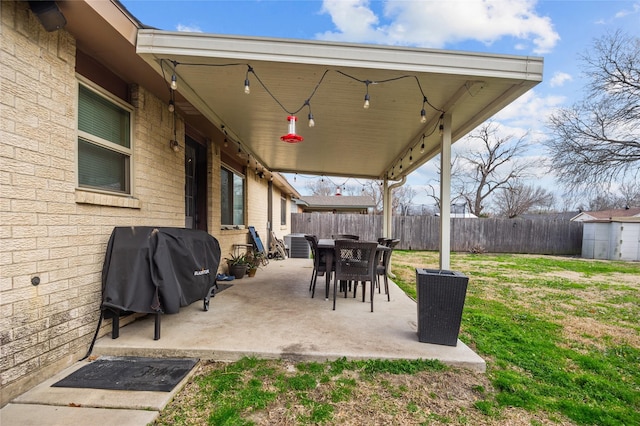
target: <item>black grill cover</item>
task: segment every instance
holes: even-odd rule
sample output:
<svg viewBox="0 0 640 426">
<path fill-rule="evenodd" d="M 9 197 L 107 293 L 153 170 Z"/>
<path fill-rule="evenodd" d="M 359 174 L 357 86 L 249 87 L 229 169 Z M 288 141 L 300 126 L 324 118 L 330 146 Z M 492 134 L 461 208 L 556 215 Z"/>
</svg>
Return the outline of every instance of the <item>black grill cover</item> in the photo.
<svg viewBox="0 0 640 426">
<path fill-rule="evenodd" d="M 181 306 L 186 306 L 196 301 L 205 299 L 215 282 L 221 254 L 218 241 L 205 231 L 178 228 L 156 227 L 115 227 L 108 242 L 102 273 L 102 310 L 108 309 L 121 314 L 133 312 L 176 314 Z"/>
</svg>

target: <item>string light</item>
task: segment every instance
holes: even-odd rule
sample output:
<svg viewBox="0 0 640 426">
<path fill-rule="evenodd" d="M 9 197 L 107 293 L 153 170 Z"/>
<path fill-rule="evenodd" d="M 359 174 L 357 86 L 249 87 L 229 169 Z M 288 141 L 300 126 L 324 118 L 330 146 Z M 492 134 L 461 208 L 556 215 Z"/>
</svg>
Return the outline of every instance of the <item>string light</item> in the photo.
<svg viewBox="0 0 640 426">
<path fill-rule="evenodd" d="M 422 154 L 424 154 L 425 148 L 425 135 L 423 134 L 422 138 L 422 142 L 420 152 Z"/>
<path fill-rule="evenodd" d="M 244 93 L 248 95 L 250 94 L 250 87 L 249 74 L 250 72 L 253 73 L 253 68 L 249 65 L 248 64 L 247 69 L 244 85 Z"/>
<path fill-rule="evenodd" d="M 364 99 L 364 103 L 363 108 L 365 109 L 369 109 L 370 105 L 370 98 L 368 90 L 369 84 L 372 82 L 368 80 L 365 81 L 366 89 L 366 93 Z"/>
<path fill-rule="evenodd" d="M 425 96 L 423 96 L 423 101 L 422 108 L 420 114 L 421 116 L 420 121 L 422 124 L 426 123 L 427 119 L 426 115 L 425 104 L 428 103 L 427 97 Z"/>
<path fill-rule="evenodd" d="M 173 65 L 173 73 L 171 78 L 170 87 L 173 91 L 177 90 L 177 83 L 176 68 L 178 64 L 176 61 L 171 61 Z"/>
<path fill-rule="evenodd" d="M 414 164 L 413 163 L 412 148 L 410 148 L 410 152 L 409 159 L 410 164 Z"/>
<path fill-rule="evenodd" d="M 185 66 L 201 66 L 216 67 L 245 66 L 246 70 L 244 82 L 244 94 L 251 94 L 249 73 L 251 73 L 259 84 L 264 88 L 266 92 L 288 115 L 290 130 L 288 134 L 280 138 L 284 141 L 291 143 L 303 142 L 303 137 L 295 133 L 295 121 L 297 121 L 296 115 L 304 106 L 308 106 L 308 126 L 311 128 L 315 126 L 315 118 L 311 110 L 310 101 L 328 73 L 332 71 L 359 82 L 365 84 L 366 90 L 363 107 L 365 109 L 370 109 L 370 102 L 369 85 L 385 83 L 408 78 L 414 78 L 423 99 L 422 107 L 420 111 L 420 122 L 423 124 L 427 122 L 427 118 L 426 105 L 443 114 L 444 112 L 430 103 L 416 75 L 403 75 L 383 80 L 376 81 L 359 79 L 342 71 L 334 69 L 326 69 L 317 83 L 310 96 L 306 99 L 301 107 L 294 111 L 288 110 L 274 95 L 259 77 L 252 66 L 246 63 L 211 64 L 197 63 L 179 63 L 178 61 L 166 59 L 161 59 L 160 63 L 163 75 L 165 78 L 165 71 L 164 62 L 169 62 L 172 66 L 172 73 L 169 85 L 170 94 L 178 88 L 176 70 L 178 65 Z M 169 104 L 169 112 L 175 112 L 175 102 L 172 94 Z M 424 135 L 421 147 L 421 153 L 424 153 Z M 440 129 L 441 135 L 443 129 L 442 122 L 440 122 Z M 242 154 L 240 147 L 239 148 L 238 156 Z"/>
<path fill-rule="evenodd" d="M 305 106 L 305 104 L 308 108 L 308 125 L 311 129 L 312 128 L 315 126 L 315 121 L 313 115 L 311 111 L 310 100 L 308 99 L 304 102 L 303 106 Z"/>
</svg>

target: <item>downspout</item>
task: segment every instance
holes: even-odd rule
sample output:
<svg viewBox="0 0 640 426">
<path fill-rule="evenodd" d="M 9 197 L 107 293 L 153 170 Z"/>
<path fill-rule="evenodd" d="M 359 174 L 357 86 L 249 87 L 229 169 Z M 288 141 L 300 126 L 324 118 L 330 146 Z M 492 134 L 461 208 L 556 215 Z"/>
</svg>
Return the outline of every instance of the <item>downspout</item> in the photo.
<svg viewBox="0 0 640 426">
<path fill-rule="evenodd" d="M 406 183 L 406 175 L 403 175 L 400 181 L 389 186 L 388 180 L 385 178 L 383 185 L 383 238 L 392 238 L 391 234 L 392 228 L 392 190 L 396 188 L 401 186 Z"/>
</svg>

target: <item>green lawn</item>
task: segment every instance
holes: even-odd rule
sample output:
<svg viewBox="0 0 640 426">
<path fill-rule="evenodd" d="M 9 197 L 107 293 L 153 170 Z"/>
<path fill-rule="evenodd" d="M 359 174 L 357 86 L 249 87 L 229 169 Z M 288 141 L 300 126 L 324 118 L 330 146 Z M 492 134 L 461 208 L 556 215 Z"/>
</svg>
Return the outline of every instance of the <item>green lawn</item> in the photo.
<svg viewBox="0 0 640 426">
<path fill-rule="evenodd" d="M 345 359 L 323 363 L 299 363 L 292 365 L 284 361 L 247 358 L 232 364 L 213 363 L 207 366 L 163 412 L 156 424 L 213 425 L 288 424 L 419 424 L 492 425 L 515 424 L 640 425 L 640 263 L 596 261 L 554 256 L 468 254 L 452 254 L 451 268 L 470 277 L 459 337 L 487 361 L 487 371 L 484 375 L 451 368 L 434 361 L 350 361 Z M 392 267 L 396 283 L 410 296 L 415 297 L 415 267 L 438 268 L 438 254 L 433 252 L 393 251 Z"/>
</svg>

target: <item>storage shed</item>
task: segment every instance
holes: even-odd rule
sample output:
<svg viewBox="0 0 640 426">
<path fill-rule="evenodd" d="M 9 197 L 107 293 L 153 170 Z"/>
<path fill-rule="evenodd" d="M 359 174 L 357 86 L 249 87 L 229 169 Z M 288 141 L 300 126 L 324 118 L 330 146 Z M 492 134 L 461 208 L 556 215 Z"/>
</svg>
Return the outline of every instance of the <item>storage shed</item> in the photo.
<svg viewBox="0 0 640 426">
<path fill-rule="evenodd" d="M 582 250 L 582 257 L 592 259 L 624 260 L 635 261 L 640 260 L 640 218 L 634 218 L 624 217 L 584 222 Z"/>
</svg>

